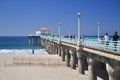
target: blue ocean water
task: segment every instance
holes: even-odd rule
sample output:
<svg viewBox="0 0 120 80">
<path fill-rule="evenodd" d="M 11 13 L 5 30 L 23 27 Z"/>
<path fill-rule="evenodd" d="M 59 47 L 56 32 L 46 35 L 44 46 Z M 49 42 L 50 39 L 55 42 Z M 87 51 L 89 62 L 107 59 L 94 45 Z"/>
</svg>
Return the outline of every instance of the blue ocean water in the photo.
<svg viewBox="0 0 120 80">
<path fill-rule="evenodd" d="M 21 36 L 19 37 L 15 36 L 11 36 L 5 37 L 7 36 L 4 36 L 0 37 L 0 49 L 42 49 L 43 47 L 39 45 L 30 45 L 28 44 L 28 40 L 26 36 Z"/>
<path fill-rule="evenodd" d="M 23 53 L 21 54 L 26 53 L 24 54 L 28 53 L 32 53 L 33 48 L 35 53 L 41 53 L 39 54 L 44 53 L 46 53 L 44 48 L 40 45 L 30 45 L 28 44 L 28 40 L 27 36 L 0 36 L 0 54 L 11 54 L 9 53 L 15 54 L 19 53 L 19 54 Z"/>
<path fill-rule="evenodd" d="M 29 45 L 27 36 L 0 36 L 0 54 L 31 54 L 33 49 L 35 50 L 33 51 L 37 54 L 47 54 L 47 53 L 44 48 L 40 45 Z M 96 39 L 99 37 L 95 36 L 86 36 L 83 38 L 88 39 Z M 103 36 L 100 36 L 100 38 L 103 38 Z"/>
</svg>

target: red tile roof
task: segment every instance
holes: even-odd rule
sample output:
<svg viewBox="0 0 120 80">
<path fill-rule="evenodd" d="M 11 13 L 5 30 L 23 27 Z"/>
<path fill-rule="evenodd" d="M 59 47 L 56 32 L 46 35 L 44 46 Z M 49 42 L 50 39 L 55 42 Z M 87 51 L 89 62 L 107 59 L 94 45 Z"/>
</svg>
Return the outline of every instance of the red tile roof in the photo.
<svg viewBox="0 0 120 80">
<path fill-rule="evenodd" d="M 43 32 L 49 31 L 50 33 L 50 29 L 43 27 L 37 30 L 38 31 L 45 31 Z"/>
</svg>

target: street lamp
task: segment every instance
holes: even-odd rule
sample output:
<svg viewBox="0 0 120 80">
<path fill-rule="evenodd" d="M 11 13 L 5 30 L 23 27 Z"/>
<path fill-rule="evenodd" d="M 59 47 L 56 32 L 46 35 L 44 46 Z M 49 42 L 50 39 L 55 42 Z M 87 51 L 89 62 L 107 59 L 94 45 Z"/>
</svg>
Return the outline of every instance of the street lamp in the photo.
<svg viewBox="0 0 120 80">
<path fill-rule="evenodd" d="M 98 42 L 100 39 L 100 22 L 98 22 Z"/>
<path fill-rule="evenodd" d="M 81 43 L 80 42 L 80 12 L 77 13 L 78 17 L 78 39 L 77 44 L 79 47 Z"/>
<path fill-rule="evenodd" d="M 60 26 L 60 22 L 58 22 L 58 28 L 59 36 L 58 40 L 60 43 L 61 39 L 61 33 Z"/>
</svg>

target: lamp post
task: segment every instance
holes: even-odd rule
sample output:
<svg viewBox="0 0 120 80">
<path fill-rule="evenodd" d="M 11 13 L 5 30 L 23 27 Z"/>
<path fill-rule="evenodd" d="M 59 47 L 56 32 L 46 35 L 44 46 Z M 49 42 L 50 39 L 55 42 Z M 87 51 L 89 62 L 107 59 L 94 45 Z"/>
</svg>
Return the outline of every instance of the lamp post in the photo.
<svg viewBox="0 0 120 80">
<path fill-rule="evenodd" d="M 98 42 L 100 39 L 100 22 L 98 22 Z"/>
<path fill-rule="evenodd" d="M 61 33 L 60 26 L 60 22 L 58 22 L 58 28 L 59 36 L 58 40 L 60 43 L 61 39 Z"/>
<path fill-rule="evenodd" d="M 58 36 L 59 34 L 58 43 L 58 55 L 61 56 L 61 35 L 60 30 L 61 32 L 60 27 L 60 22 L 58 22 Z"/>
<path fill-rule="evenodd" d="M 78 17 L 78 35 L 77 46 L 80 46 L 81 42 L 80 44 L 80 12 L 77 13 Z"/>
<path fill-rule="evenodd" d="M 80 32 L 81 34 L 80 27 L 80 12 L 77 13 L 78 17 L 78 39 L 76 48 L 78 60 L 78 71 L 80 74 L 84 74 L 85 72 L 85 68 L 84 70 L 85 64 L 84 66 L 85 61 L 84 63 L 85 60 L 85 57 L 82 55 L 81 54 L 80 50 L 82 50 L 82 48 L 80 38 Z"/>
</svg>

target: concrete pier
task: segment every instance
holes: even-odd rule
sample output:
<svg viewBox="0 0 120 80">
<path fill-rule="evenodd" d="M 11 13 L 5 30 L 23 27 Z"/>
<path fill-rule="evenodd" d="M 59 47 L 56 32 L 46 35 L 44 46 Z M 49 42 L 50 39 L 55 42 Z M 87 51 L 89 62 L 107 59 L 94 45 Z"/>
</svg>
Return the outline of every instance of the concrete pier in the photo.
<svg viewBox="0 0 120 80">
<path fill-rule="evenodd" d="M 61 45 L 59 41 L 58 44 L 58 55 L 61 56 Z"/>
<path fill-rule="evenodd" d="M 66 66 L 70 67 L 70 62 L 71 56 L 69 52 L 69 49 L 66 49 Z"/>
<path fill-rule="evenodd" d="M 120 80 L 120 68 L 118 66 L 117 68 L 117 64 L 114 68 L 112 65 L 108 64 L 106 64 L 107 69 L 109 77 L 109 80 Z"/>
<path fill-rule="evenodd" d="M 54 54 L 58 54 L 58 50 L 57 43 L 54 43 L 54 45 L 55 45 L 53 49 L 54 49 L 53 53 L 54 51 Z"/>
<path fill-rule="evenodd" d="M 40 45 L 40 36 L 31 36 L 33 35 L 29 36 L 28 35 L 28 39 L 29 45 Z"/>
<path fill-rule="evenodd" d="M 62 61 L 65 61 L 65 54 L 66 56 L 65 50 L 65 46 L 62 46 L 61 49 L 61 55 Z"/>
<path fill-rule="evenodd" d="M 85 74 L 85 56 L 82 55 L 78 57 L 78 72 L 81 74 Z"/>
<path fill-rule="evenodd" d="M 89 76 L 89 80 L 97 80 L 97 78 L 98 76 L 105 79 L 106 80 L 108 79 L 103 77 L 101 77 L 105 75 L 100 76 L 102 75 L 100 75 L 98 74 L 99 70 L 106 66 L 104 66 L 106 64 L 109 64 L 109 66 L 107 65 L 107 71 L 109 75 L 109 80 L 120 80 L 119 76 L 118 74 L 117 76 L 118 71 L 120 72 L 118 68 L 120 68 L 120 64 L 119 55 L 110 54 L 106 51 L 87 47 L 80 45 L 73 44 L 61 41 L 61 42 L 54 40 L 42 38 L 41 45 L 44 46 L 49 53 L 50 54 L 57 54 L 61 57 L 61 61 L 66 61 L 66 66 L 73 68 L 71 69 L 76 69 L 77 66 L 79 68 L 77 68 L 79 73 L 82 74 L 86 75 L 85 70 L 87 70 L 88 67 Z M 102 69 L 105 70 L 106 70 L 106 69 Z M 97 69 L 96 67 L 97 65 Z M 114 75 L 115 73 L 116 75 Z M 102 64 L 103 64 L 105 64 L 103 65 Z"/>
<path fill-rule="evenodd" d="M 75 53 L 76 53 L 75 49 L 70 49 L 71 59 L 71 67 L 72 69 L 76 69 L 77 57 Z"/>
<path fill-rule="evenodd" d="M 97 80 L 96 69 L 97 66 L 94 64 L 96 64 L 95 60 L 94 60 L 90 58 L 88 58 L 88 64 L 89 64 L 88 68 L 89 76 L 89 80 Z"/>
<path fill-rule="evenodd" d="M 77 46 L 76 49 L 78 61 L 78 72 L 81 74 L 85 74 L 85 67 L 88 65 L 84 65 L 87 63 L 85 63 L 86 59 L 85 61 L 86 57 L 82 54 L 84 54 L 81 50 L 83 49 L 79 46 Z"/>
<path fill-rule="evenodd" d="M 70 40 L 62 35 L 61 36 L 60 21 L 58 24 L 58 34 L 56 35 L 50 35 L 32 36 L 28 36 L 29 40 L 29 44 L 31 44 L 33 45 L 37 43 L 38 42 L 42 43 L 41 44 L 46 50 L 49 54 L 58 54 L 60 58 L 61 56 L 61 61 L 66 61 L 66 65 L 71 67 L 72 69 L 76 69 L 77 65 L 78 67 L 78 71 L 81 75 L 82 74 L 86 75 L 85 71 L 87 67 L 89 74 L 89 80 L 97 80 L 98 75 L 99 76 L 102 77 L 98 74 L 99 70 L 103 70 L 105 71 L 107 69 L 107 77 L 109 74 L 109 80 L 120 80 L 120 43 L 118 40 L 117 45 L 115 49 L 115 45 L 112 43 L 116 43 L 115 42 L 109 41 L 109 46 L 108 44 L 106 48 L 106 44 L 102 43 L 105 41 L 103 40 L 102 40 L 99 42 L 98 43 L 100 35 L 99 34 L 99 26 L 100 24 L 98 22 L 98 40 L 92 39 L 84 39 L 81 36 L 81 26 L 80 19 L 81 15 L 80 12 L 77 13 L 78 17 L 78 32 L 77 37 L 73 38 L 75 39 Z M 40 40 L 39 42 L 37 38 L 41 39 Z M 102 73 L 105 74 L 106 74 L 106 73 Z M 106 67 L 105 65 L 106 63 Z M 107 78 L 105 79 L 107 80 Z"/>
</svg>

